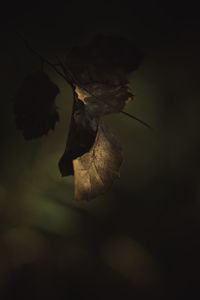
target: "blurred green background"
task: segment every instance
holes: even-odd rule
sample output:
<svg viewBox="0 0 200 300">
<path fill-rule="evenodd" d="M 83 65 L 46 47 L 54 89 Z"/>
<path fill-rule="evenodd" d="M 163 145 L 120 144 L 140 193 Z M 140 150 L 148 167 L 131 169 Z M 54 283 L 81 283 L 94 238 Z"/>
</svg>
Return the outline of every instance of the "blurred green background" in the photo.
<svg viewBox="0 0 200 300">
<path fill-rule="evenodd" d="M 0 214 L 1 218 L 0 255 L 0 293 L 2 299 L 117 299 L 193 299 L 193 295 L 199 296 L 200 240 L 200 201 L 199 169 L 200 165 L 199 152 L 200 141 L 199 134 L 199 108 L 200 24 L 194 7 L 169 5 L 160 7 L 153 3 L 146 5 L 133 3 L 130 7 L 125 1 L 69 3 L 63 5 L 53 4 L 24 7 L 17 5 L 4 8 L 1 20 L 0 77 L 1 86 L 0 135 Z M 11 100 L 26 75 L 41 66 L 39 60 L 28 52 L 25 46 L 15 35 L 15 30 L 21 32 L 30 42 L 33 48 L 54 62 L 56 55 L 64 58 L 66 48 L 75 43 L 80 43 L 85 41 L 96 33 L 116 34 L 130 37 L 145 53 L 145 59 L 140 69 L 133 74 L 130 80 L 130 86 L 135 96 L 134 101 L 126 106 L 126 111 L 150 123 L 154 130 L 150 130 L 123 115 L 106 116 L 105 121 L 121 142 L 124 152 L 124 162 L 121 169 L 121 178 L 117 180 L 109 192 L 93 201 L 77 203 L 73 199 L 73 177 L 61 178 L 58 168 L 58 161 L 64 150 L 69 127 L 72 105 L 72 91 L 60 77 L 47 66 L 46 71 L 61 91 L 56 100 L 60 115 L 60 120 L 55 131 L 44 137 L 31 141 L 25 141 L 15 127 Z"/>
</svg>

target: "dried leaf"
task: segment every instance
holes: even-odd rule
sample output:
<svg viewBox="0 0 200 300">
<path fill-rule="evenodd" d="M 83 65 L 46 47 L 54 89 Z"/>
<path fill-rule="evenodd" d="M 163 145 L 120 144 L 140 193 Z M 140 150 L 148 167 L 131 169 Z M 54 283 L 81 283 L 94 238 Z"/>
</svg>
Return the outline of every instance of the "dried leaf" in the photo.
<svg viewBox="0 0 200 300">
<path fill-rule="evenodd" d="M 75 199 L 80 200 L 91 199 L 103 193 L 110 188 L 113 182 L 119 175 L 119 171 L 122 161 L 122 151 L 121 147 L 113 135 L 106 130 L 100 120 L 101 116 L 112 113 L 118 113 L 123 110 L 124 106 L 133 99 L 133 94 L 129 91 L 127 86 L 129 74 L 137 69 L 143 58 L 143 53 L 135 47 L 133 43 L 123 38 L 107 37 L 99 35 L 92 40 L 89 44 L 81 47 L 74 47 L 67 52 L 65 64 L 65 75 L 74 86 L 74 105 L 69 135 L 65 152 L 60 161 L 59 165 L 62 176 L 74 175 L 75 187 Z"/>
<path fill-rule="evenodd" d="M 86 153 L 81 156 L 76 158 L 73 162 L 74 173 L 75 191 L 75 200 L 89 200 L 102 194 L 106 192 L 111 186 L 116 178 L 119 178 L 119 170 L 123 159 L 122 154 L 122 149 L 119 143 L 114 136 L 114 135 L 106 130 L 102 122 L 101 122 L 98 129 L 95 141 L 89 152 Z"/>
<path fill-rule="evenodd" d="M 23 131 L 24 139 L 31 139 L 39 137 L 48 133 L 50 129 L 54 130 L 56 122 L 60 119 L 55 105 L 55 99 L 59 91 L 58 87 L 54 84 L 44 72 L 40 71 L 33 74 L 27 76 L 23 82 L 18 92 L 14 98 L 13 97 L 14 110 L 17 128 Z"/>
<path fill-rule="evenodd" d="M 123 110 L 124 106 L 128 102 L 133 99 L 133 94 L 128 91 L 128 87 L 119 85 L 117 86 L 107 84 L 96 83 L 92 84 L 84 85 L 84 89 L 77 86 L 75 90 L 77 94 L 79 99 L 85 104 L 85 108 L 89 115 L 96 118 L 106 114 L 114 113 L 118 113 Z"/>
</svg>

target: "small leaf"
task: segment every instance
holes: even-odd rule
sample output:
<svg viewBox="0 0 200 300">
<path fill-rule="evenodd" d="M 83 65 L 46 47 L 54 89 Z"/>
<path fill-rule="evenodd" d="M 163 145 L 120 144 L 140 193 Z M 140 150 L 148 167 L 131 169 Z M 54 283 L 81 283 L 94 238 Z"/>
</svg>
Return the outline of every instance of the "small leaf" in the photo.
<svg viewBox="0 0 200 300">
<path fill-rule="evenodd" d="M 86 85 L 82 89 L 77 86 L 75 90 L 77 94 L 79 99 L 85 104 L 85 108 L 89 115 L 96 118 L 106 114 L 114 113 L 118 113 L 123 110 L 124 106 L 133 98 L 133 94 L 128 91 L 128 87 L 120 85 L 118 86 L 108 85 L 110 84 L 93 83 L 95 84 Z"/>
<path fill-rule="evenodd" d="M 44 72 L 39 71 L 35 73 L 27 76 L 22 83 L 21 87 L 16 95 L 13 99 L 15 117 L 17 128 L 22 131 L 25 139 L 31 139 L 39 137 L 48 133 L 50 129 L 54 130 L 56 122 L 60 119 L 55 105 L 55 99 L 59 91 L 58 87 L 54 84 Z"/>
</svg>

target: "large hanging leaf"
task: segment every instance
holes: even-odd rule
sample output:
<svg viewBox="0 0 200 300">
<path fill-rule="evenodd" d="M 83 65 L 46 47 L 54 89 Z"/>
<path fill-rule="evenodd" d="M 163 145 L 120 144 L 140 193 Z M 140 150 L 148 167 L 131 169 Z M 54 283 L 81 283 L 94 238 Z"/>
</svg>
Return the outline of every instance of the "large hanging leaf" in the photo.
<svg viewBox="0 0 200 300">
<path fill-rule="evenodd" d="M 65 74 L 68 79 L 74 85 L 74 105 L 66 149 L 59 163 L 59 165 L 62 176 L 74 175 L 75 189 L 75 199 L 80 200 L 93 198 L 105 192 L 119 176 L 119 169 L 122 162 L 122 151 L 121 147 L 112 134 L 105 130 L 99 118 L 106 114 L 121 112 L 126 104 L 133 99 L 133 94 L 129 91 L 127 86 L 129 74 L 137 69 L 141 62 L 143 57 L 142 52 L 136 48 L 134 44 L 124 38 L 108 37 L 99 35 L 92 40 L 89 44 L 81 47 L 74 47 L 67 52 L 65 64 Z"/>
</svg>

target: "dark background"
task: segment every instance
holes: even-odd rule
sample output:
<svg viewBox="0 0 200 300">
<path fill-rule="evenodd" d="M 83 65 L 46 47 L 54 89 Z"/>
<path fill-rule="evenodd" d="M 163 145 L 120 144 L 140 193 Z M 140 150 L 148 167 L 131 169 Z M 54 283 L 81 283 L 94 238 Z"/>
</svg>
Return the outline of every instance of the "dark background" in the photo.
<svg viewBox="0 0 200 300">
<path fill-rule="evenodd" d="M 200 165 L 199 152 L 200 141 L 199 134 L 199 111 L 200 23 L 197 9 L 191 1 L 187 4 L 167 3 L 132 3 L 116 1 L 75 2 L 39 4 L 27 2 L 27 6 L 8 4 L 1 9 L 1 30 L 0 65 L 1 99 L 0 122 L 1 127 L 0 166 L 0 204 L 1 226 L 0 249 L 0 286 L 2 299 L 187 299 L 198 299 L 200 295 L 199 289 L 200 249 L 200 200 L 199 169 Z M 57 99 L 61 121 L 57 126 L 55 132 L 34 141 L 25 141 L 15 127 L 11 100 L 26 75 L 40 67 L 40 62 L 26 48 L 22 41 L 15 35 L 17 30 L 28 39 L 32 46 L 51 61 L 55 61 L 55 56 L 64 57 L 66 48 L 75 43 L 83 43 L 96 33 L 120 35 L 131 38 L 145 52 L 145 59 L 139 70 L 131 76 L 130 85 L 135 95 L 134 101 L 127 106 L 126 110 L 151 124 L 155 131 L 151 131 L 123 115 L 108 116 L 104 119 L 119 139 L 124 149 L 124 161 L 121 171 L 121 177 L 108 193 L 88 203 L 76 203 L 73 199 L 73 177 L 61 178 L 58 169 L 57 163 L 64 150 L 72 106 L 72 92 L 63 80 L 47 66 L 46 71 L 53 81 L 57 83 L 61 91 Z"/>
</svg>

